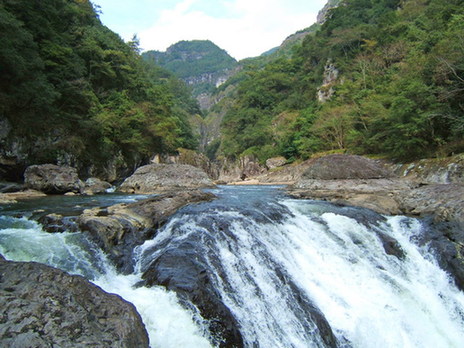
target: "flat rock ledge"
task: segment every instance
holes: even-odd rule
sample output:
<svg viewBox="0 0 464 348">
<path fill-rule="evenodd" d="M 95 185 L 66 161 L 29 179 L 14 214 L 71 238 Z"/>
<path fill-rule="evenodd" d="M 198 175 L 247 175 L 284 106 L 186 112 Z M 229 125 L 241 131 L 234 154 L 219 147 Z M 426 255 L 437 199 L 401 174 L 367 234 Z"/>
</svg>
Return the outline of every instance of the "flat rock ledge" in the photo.
<svg viewBox="0 0 464 348">
<path fill-rule="evenodd" d="M 191 189 L 213 187 L 215 186 L 212 181 L 204 171 L 191 165 L 179 164 L 153 164 L 143 166 L 137 169 L 134 174 L 125 180 L 121 185 L 118 190 L 124 192 L 131 193 L 144 194 L 161 193 L 176 190 Z"/>
<path fill-rule="evenodd" d="M 17 203 L 18 200 L 24 200 L 38 198 L 48 196 L 44 193 L 36 190 L 32 190 L 27 190 L 9 193 L 0 193 L 0 204 L 8 204 Z"/>
<path fill-rule="evenodd" d="M 294 185 L 288 188 L 288 194 L 293 197 L 297 198 L 314 199 L 320 199 L 343 205 L 352 205 L 371 209 L 381 214 L 393 215 L 402 213 L 400 203 L 396 200 L 396 196 L 401 193 L 412 189 L 416 185 L 408 181 L 396 179 L 356 179 L 322 180 L 310 179 L 308 180 L 301 180 Z"/>
<path fill-rule="evenodd" d="M 434 252 L 441 267 L 452 275 L 457 286 L 464 291 L 464 230 L 464 185 L 456 184 L 434 184 L 424 185 L 417 182 L 405 179 L 385 179 L 347 180 L 301 180 L 296 184 L 288 188 L 288 194 L 295 198 L 327 200 L 336 204 L 364 207 L 385 215 L 408 215 L 426 219 L 430 222 L 419 243 L 423 245 L 428 245 Z"/>
<path fill-rule="evenodd" d="M 90 236 L 115 264 L 120 271 L 127 273 L 133 270 L 133 260 L 132 255 L 134 247 L 153 237 L 158 229 L 179 209 L 187 205 L 211 200 L 215 198 L 213 194 L 197 190 L 187 190 L 180 192 L 173 192 L 161 194 L 135 203 L 114 205 L 107 208 L 97 208 L 85 210 L 77 219 L 77 223 L 81 230 L 88 232 Z"/>
<path fill-rule="evenodd" d="M 302 180 L 288 188 L 288 194 L 293 197 L 298 198 L 327 200 L 337 204 L 358 206 L 371 209 L 381 214 L 394 215 L 402 214 L 423 217 L 432 216 L 436 222 L 455 222 L 464 225 L 464 186 L 457 184 L 435 184 L 425 185 L 406 179 L 346 179 L 344 180 Z"/>
<path fill-rule="evenodd" d="M 13 348 L 36 347 L 106 347 L 116 348 L 149 347 L 148 335 L 140 316 L 133 305 L 116 295 L 106 293 L 101 289 L 79 276 L 72 276 L 64 272 L 45 265 L 29 262 L 13 262 L 7 261 L 0 256 L 0 305 L 2 312 L 0 319 L 0 346 Z"/>
<path fill-rule="evenodd" d="M 395 177 L 394 173 L 375 161 L 358 156 L 342 155 L 332 155 L 308 161 L 307 166 L 296 183 L 288 188 L 288 194 L 296 198 L 315 199 L 327 200 L 336 204 L 357 206 L 370 209 L 378 213 L 388 215 L 406 215 L 419 217 L 428 220 L 418 241 L 419 245 L 426 245 L 434 252 L 441 267 L 452 275 L 456 284 L 460 289 L 464 290 L 464 225 L 464 185 L 458 180 L 461 176 L 456 174 L 456 169 L 461 163 L 456 158 L 450 159 L 445 172 L 441 171 L 438 177 L 455 178 L 454 183 L 447 179 L 445 183 L 432 182 L 437 175 L 432 174 L 444 166 L 437 166 L 434 160 L 426 174 L 428 181 L 416 175 L 412 176 Z M 427 162 L 420 165 L 424 174 Z"/>
</svg>

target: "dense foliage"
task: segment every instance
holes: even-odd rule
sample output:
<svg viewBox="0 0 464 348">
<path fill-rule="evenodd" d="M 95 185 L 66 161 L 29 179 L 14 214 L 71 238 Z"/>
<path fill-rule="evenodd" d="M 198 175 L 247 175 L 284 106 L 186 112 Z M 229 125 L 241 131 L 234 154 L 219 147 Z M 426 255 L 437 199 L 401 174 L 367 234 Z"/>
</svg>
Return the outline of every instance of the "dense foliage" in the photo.
<svg viewBox="0 0 464 348">
<path fill-rule="evenodd" d="M 98 165 L 116 157 L 128 164 L 134 165 L 155 152 L 171 152 L 180 147 L 193 148 L 197 145 L 188 122 L 189 115 L 198 112 L 198 108 L 184 85 L 176 78 L 157 67 L 143 62 L 140 56 L 136 38 L 127 44 L 117 35 L 101 24 L 93 6 L 88 0 L 52 0 L 30 1 L 2 0 L 0 7 L 0 119 L 8 119 L 12 128 L 10 136 L 22 139 L 22 143 L 32 144 L 28 151 L 29 161 L 40 162 L 56 162 L 58 158 L 66 157 L 71 164 L 83 166 Z"/>
<path fill-rule="evenodd" d="M 215 81 L 217 77 L 225 75 L 229 71 L 233 70 L 237 65 L 236 60 L 230 56 L 227 52 L 208 40 L 195 40 L 191 41 L 181 41 L 169 47 L 166 52 L 152 51 L 148 51 L 141 54 L 146 61 L 154 62 L 160 66 L 170 71 L 176 76 L 188 82 L 193 85 L 194 94 L 197 95 L 204 92 L 208 92 L 215 89 Z"/>
<path fill-rule="evenodd" d="M 234 103 L 226 115 L 222 127 L 222 143 L 218 152 L 230 158 L 246 154 L 254 154 L 262 160 L 275 155 L 285 155 L 288 159 L 305 158 L 318 151 L 339 150 L 362 154 L 377 154 L 400 160 L 407 160 L 464 151 L 464 0 L 346 0 L 337 8 L 331 10 L 329 18 L 315 35 L 308 35 L 290 58 L 282 57 L 256 69 L 251 63 L 235 78 L 238 83 Z M 325 69 L 332 64 L 339 72 L 338 78 L 322 87 Z M 326 92 L 330 89 L 335 93 L 328 101 L 322 102 L 317 98 L 318 91 Z"/>
</svg>

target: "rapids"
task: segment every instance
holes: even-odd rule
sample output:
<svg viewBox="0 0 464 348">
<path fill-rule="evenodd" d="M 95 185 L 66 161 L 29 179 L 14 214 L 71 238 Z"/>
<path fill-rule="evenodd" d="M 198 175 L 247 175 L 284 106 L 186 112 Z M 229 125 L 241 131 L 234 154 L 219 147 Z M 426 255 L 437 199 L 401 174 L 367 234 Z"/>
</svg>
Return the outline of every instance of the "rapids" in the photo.
<svg viewBox="0 0 464 348">
<path fill-rule="evenodd" d="M 118 294 L 135 305 L 142 317 L 149 333 L 152 347 L 190 347 L 229 346 L 208 332 L 208 322 L 202 318 L 195 303 L 185 303 L 186 299 L 160 286 L 146 287 L 140 286 L 144 273 L 155 265 L 165 269 L 176 265 L 158 263 L 173 250 L 194 259 L 203 269 L 215 293 L 235 317 L 245 347 L 460 347 L 464 341 L 464 294 L 454 286 L 449 276 L 438 267 L 434 257 L 427 247 L 420 247 L 414 244 L 424 229 L 420 220 L 401 216 L 382 216 L 365 209 L 336 206 L 325 202 L 289 199 L 281 192 L 280 187 L 252 187 L 221 187 L 211 191 L 218 196 L 217 200 L 185 207 L 175 214 L 153 239 L 136 248 L 137 273 L 130 275 L 118 274 L 102 252 L 80 232 L 46 233 L 36 221 L 18 215 L 29 216 L 43 206 L 11 206 L 0 212 L 0 253 L 10 260 L 42 262 L 75 274 L 81 274 L 107 291 Z M 186 280 L 190 274 L 188 269 L 171 269 L 175 277 Z M 396 243 L 397 253 L 386 252 L 385 236 Z M 53 205 L 48 205 L 46 211 L 54 211 Z"/>
</svg>

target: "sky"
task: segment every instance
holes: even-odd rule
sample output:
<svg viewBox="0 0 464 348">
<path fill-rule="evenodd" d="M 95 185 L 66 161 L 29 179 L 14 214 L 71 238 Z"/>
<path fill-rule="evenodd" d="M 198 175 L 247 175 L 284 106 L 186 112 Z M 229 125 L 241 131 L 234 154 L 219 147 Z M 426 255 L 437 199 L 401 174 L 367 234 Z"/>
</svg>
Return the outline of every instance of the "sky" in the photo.
<svg viewBox="0 0 464 348">
<path fill-rule="evenodd" d="M 130 0 L 91 0 L 95 5 L 100 6 L 100 18 L 102 23 L 121 36 L 126 41 L 130 40 L 135 33 L 140 41 L 140 46 L 143 51 L 154 50 L 164 51 L 173 44 L 182 40 L 210 40 L 223 49 L 238 60 L 245 58 L 257 56 L 279 45 L 290 35 L 297 31 L 308 27 L 315 22 L 318 11 L 324 6 L 327 0 Z"/>
</svg>

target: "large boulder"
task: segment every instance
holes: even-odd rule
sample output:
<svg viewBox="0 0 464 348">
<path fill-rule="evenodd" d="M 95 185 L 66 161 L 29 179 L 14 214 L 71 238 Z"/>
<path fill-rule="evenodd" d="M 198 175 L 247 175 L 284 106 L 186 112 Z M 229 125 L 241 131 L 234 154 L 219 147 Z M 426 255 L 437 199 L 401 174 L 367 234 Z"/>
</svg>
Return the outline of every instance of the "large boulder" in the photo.
<svg viewBox="0 0 464 348">
<path fill-rule="evenodd" d="M 243 339 L 240 332 L 238 323 L 229 308 L 225 305 L 219 292 L 214 286 L 203 256 L 195 248 L 195 244 L 204 242 L 202 233 L 190 237 L 173 248 L 166 250 L 157 257 L 143 274 L 144 281 L 142 284 L 149 287 L 154 286 L 162 286 L 171 291 L 175 291 L 182 302 L 195 304 L 201 315 L 206 321 L 209 331 L 218 347 L 243 347 Z"/>
<path fill-rule="evenodd" d="M 85 182 L 84 194 L 90 195 L 97 194 L 106 193 L 108 189 L 109 189 L 113 186 L 111 184 L 98 178 L 92 177 L 88 178 Z"/>
<path fill-rule="evenodd" d="M 29 188 L 51 194 L 61 194 L 69 192 L 81 193 L 84 187 L 83 182 L 79 179 L 77 171 L 75 168 L 63 166 L 59 166 L 52 164 L 45 164 L 41 165 L 33 165 L 28 167 L 24 173 L 25 185 Z"/>
<path fill-rule="evenodd" d="M 204 171 L 191 165 L 171 164 L 152 164 L 138 168 L 133 175 L 126 179 L 118 189 L 123 192 L 147 194 L 164 192 L 174 190 L 213 187 L 212 181 Z"/>
<path fill-rule="evenodd" d="M 354 205 L 371 209 L 383 214 L 397 214 L 401 213 L 398 202 L 394 199 L 394 195 L 399 192 L 410 189 L 412 184 L 408 182 L 393 178 L 393 174 L 375 161 L 361 156 L 335 154 L 307 161 L 306 168 L 299 179 L 290 189 L 292 196 L 300 198 L 326 199 L 339 204 Z"/>
<path fill-rule="evenodd" d="M 287 163 L 287 161 L 285 157 L 279 156 L 280 157 L 275 157 L 267 159 L 266 161 L 266 165 L 268 169 L 274 169 L 283 166 Z"/>
<path fill-rule="evenodd" d="M 162 194 L 142 201 L 128 204 L 119 204 L 105 208 L 97 208 L 86 210 L 77 220 L 80 229 L 88 232 L 90 236 L 108 255 L 120 271 L 127 273 L 133 272 L 133 254 L 134 247 L 153 237 L 156 232 L 177 210 L 186 205 L 214 199 L 215 195 L 197 190 L 186 191 Z"/>
<path fill-rule="evenodd" d="M 375 179 L 388 178 L 394 175 L 375 161 L 361 156 L 335 154 L 322 157 L 312 160 L 309 166 L 303 174 L 302 179 L 308 179 L 331 180 L 350 179 Z"/>
<path fill-rule="evenodd" d="M 34 347 L 118 347 L 122 348 L 143 347 L 149 347 L 148 335 L 140 316 L 133 305 L 125 301 L 117 295 L 109 294 L 79 276 L 72 276 L 62 271 L 38 263 L 10 262 L 0 258 L 0 305 L 2 309 L 2 315 L 0 319 L 0 346 L 13 348 Z"/>
</svg>

